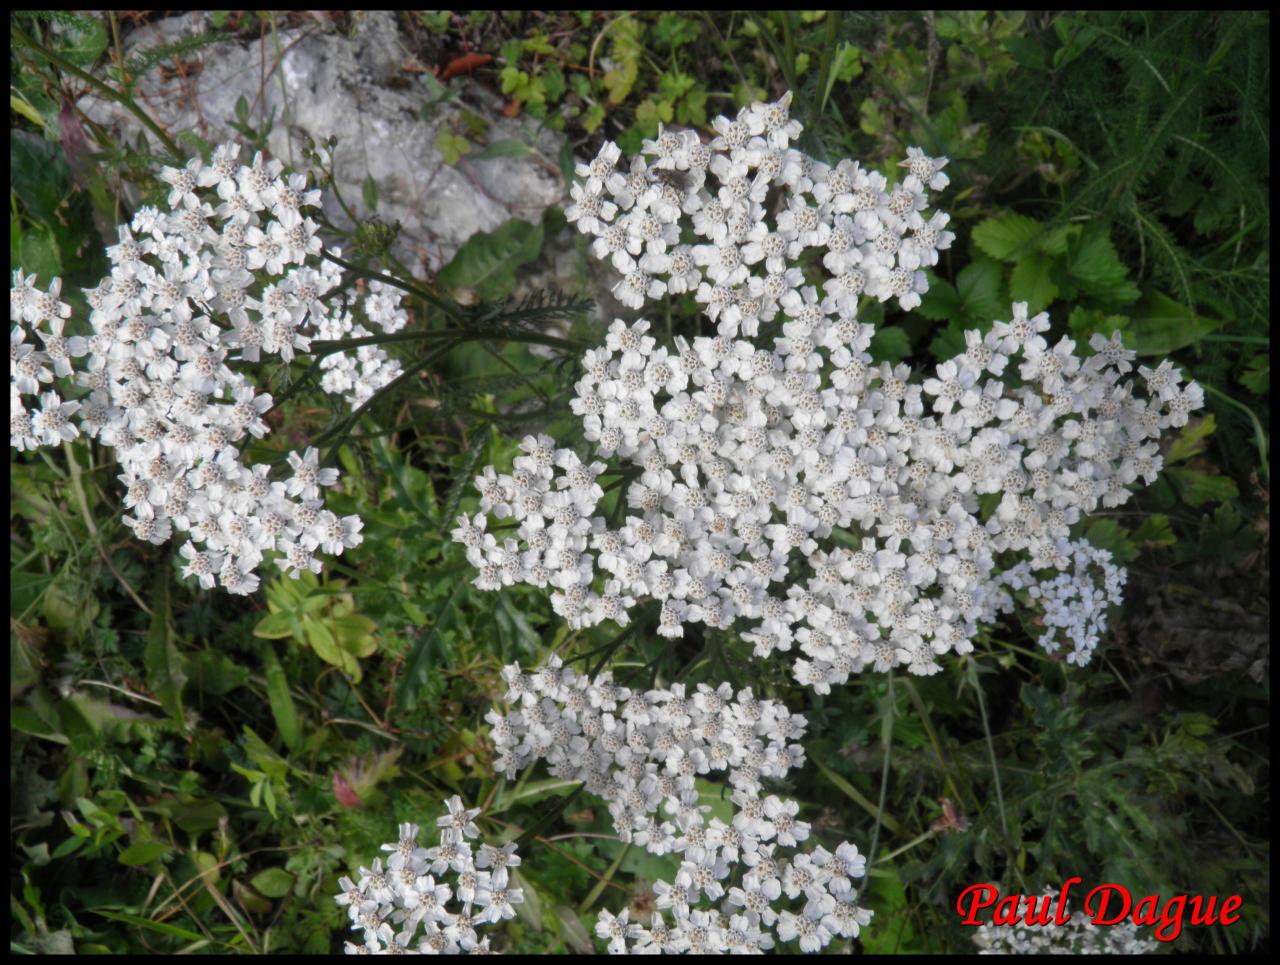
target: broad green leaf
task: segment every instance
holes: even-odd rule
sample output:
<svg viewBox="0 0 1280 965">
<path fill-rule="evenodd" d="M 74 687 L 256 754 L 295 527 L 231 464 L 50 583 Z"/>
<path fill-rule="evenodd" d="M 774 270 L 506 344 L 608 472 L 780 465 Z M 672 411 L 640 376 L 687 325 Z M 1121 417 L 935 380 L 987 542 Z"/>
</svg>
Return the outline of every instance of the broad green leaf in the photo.
<svg viewBox="0 0 1280 965">
<path fill-rule="evenodd" d="M 145 865 L 159 859 L 169 852 L 170 846 L 162 841 L 141 841 L 131 845 L 120 854 L 118 859 L 121 864 L 132 867 Z"/>
<path fill-rule="evenodd" d="M 168 815 L 177 827 L 189 834 L 193 834 L 214 829 L 228 816 L 224 806 L 217 801 L 206 798 L 183 802 L 171 798 L 167 798 L 145 808 L 148 811 Z"/>
<path fill-rule="evenodd" d="M 69 174 L 64 157 L 57 144 L 26 131 L 11 130 L 10 145 L 11 187 L 17 199 L 33 217 L 50 225 L 55 222 L 57 210 L 66 197 Z M 24 261 L 24 266 L 30 271 L 40 270 Z"/>
<path fill-rule="evenodd" d="M 1028 303 L 1028 311 L 1032 314 L 1038 313 L 1048 306 L 1058 294 L 1058 287 L 1052 279 L 1051 272 L 1053 259 L 1047 254 L 1036 252 L 1018 262 L 1013 269 L 1010 281 L 1011 301 L 1024 301 Z"/>
<path fill-rule="evenodd" d="M 359 666 L 354 657 L 339 647 L 331 629 L 322 618 L 305 617 L 303 621 L 304 639 L 307 645 L 311 647 L 322 660 L 335 666 L 352 676 L 354 681 L 358 682 L 361 676 Z"/>
<path fill-rule="evenodd" d="M 288 894 L 292 888 L 295 879 L 294 875 L 282 868 L 277 867 L 264 870 L 253 877 L 250 882 L 253 888 L 261 894 L 269 898 L 281 898 Z"/>
<path fill-rule="evenodd" d="M 282 740 L 290 750 L 296 750 L 301 742 L 301 731 L 295 706 L 289 690 L 288 681 L 272 644 L 268 643 L 263 646 L 264 675 L 266 680 L 268 701 Z"/>
<path fill-rule="evenodd" d="M 985 220 L 973 229 L 973 242 L 980 250 L 994 258 L 1006 261 L 1015 261 L 1031 252 L 1033 242 L 1044 229 L 1040 223 L 1021 215 L 1010 213 L 1005 215 Z"/>
<path fill-rule="evenodd" d="M 87 838 L 83 836 L 74 836 L 65 840 L 55 848 L 51 854 L 52 859 L 58 859 L 69 856 L 84 846 L 87 842 Z"/>
<path fill-rule="evenodd" d="M 565 942 L 573 951 L 583 954 L 590 954 L 595 951 L 591 938 L 576 912 L 572 908 L 565 906 L 557 906 L 554 911 L 560 926 L 560 933 Z"/>
<path fill-rule="evenodd" d="M 524 158 L 533 153 L 532 148 L 518 139 L 510 138 L 494 141 L 472 157 L 474 161 L 488 160 L 502 158 Z"/>
<path fill-rule="evenodd" d="M 1196 343 L 1222 325 L 1221 321 L 1199 316 L 1160 292 L 1152 291 L 1134 311 L 1134 316 L 1127 330 L 1126 343 L 1140 355 L 1167 355 L 1179 349 Z"/>
<path fill-rule="evenodd" d="M 270 639 L 276 639 L 294 636 L 297 625 L 293 612 L 276 612 L 268 615 L 258 622 L 253 631 L 255 637 Z"/>
<path fill-rule="evenodd" d="M 50 278 L 61 275 L 64 270 L 62 255 L 52 232 L 42 222 L 27 226 L 22 234 L 19 243 L 19 258 L 22 266 L 28 275 L 35 274 L 42 283 L 46 283 Z"/>
<path fill-rule="evenodd" d="M 512 219 L 491 232 L 478 232 L 463 244 L 451 262 L 439 272 L 438 281 L 445 290 L 467 289 L 475 292 L 481 300 L 491 302 L 500 300 L 510 294 L 515 286 L 515 269 L 537 257 L 542 247 L 543 231 L 541 223 L 534 224 L 518 219 Z"/>
</svg>

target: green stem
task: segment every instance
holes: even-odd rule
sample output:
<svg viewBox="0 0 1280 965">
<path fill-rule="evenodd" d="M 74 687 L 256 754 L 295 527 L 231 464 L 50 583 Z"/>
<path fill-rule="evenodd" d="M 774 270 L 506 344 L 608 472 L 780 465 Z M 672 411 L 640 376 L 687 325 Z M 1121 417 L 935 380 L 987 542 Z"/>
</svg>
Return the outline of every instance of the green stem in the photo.
<svg viewBox="0 0 1280 965">
<path fill-rule="evenodd" d="M 600 878 L 592 889 L 579 905 L 577 910 L 579 915 L 585 914 L 594 904 L 611 881 L 629 852 L 631 845 L 629 841 L 621 850 L 604 875 Z"/>
<path fill-rule="evenodd" d="M 637 628 L 638 622 L 634 621 L 606 645 L 607 649 L 595 666 L 587 675 L 588 679 L 593 679 L 603 668 L 616 651 Z"/>
<path fill-rule="evenodd" d="M 1217 335 L 1210 334 L 1201 337 L 1201 341 L 1207 342 L 1269 345 L 1269 337 L 1265 336 L 1249 336 Z"/>
<path fill-rule="evenodd" d="M 356 274 L 371 280 L 377 280 L 419 297 L 435 307 L 454 320 L 460 319 L 461 315 L 457 308 L 424 288 L 394 276 L 381 273 L 346 260 L 327 251 L 322 251 L 322 257 Z"/>
<path fill-rule="evenodd" d="M 930 829 L 921 834 L 911 841 L 886 855 L 880 860 L 884 862 L 890 861 L 894 858 L 903 854 L 920 844 L 934 837 L 937 832 Z"/>
<path fill-rule="evenodd" d="M 825 108 L 833 82 L 831 75 L 834 61 L 834 55 L 838 36 L 840 15 L 838 11 L 828 10 L 826 16 L 826 33 L 818 79 L 819 105 L 819 118 L 825 112 Z"/>
<path fill-rule="evenodd" d="M 879 797 L 867 863 L 868 873 L 876 860 L 876 852 L 881 826 L 885 823 L 884 816 L 891 762 L 892 737 L 894 722 L 896 718 L 896 697 L 894 693 L 894 677 L 891 669 L 888 674 L 888 718 L 883 729 L 884 756 Z"/>
<path fill-rule="evenodd" d="M 585 790 L 585 784 L 578 784 L 576 788 L 569 794 L 553 803 L 551 807 L 547 808 L 535 824 L 522 833 L 516 840 L 517 849 L 522 848 L 541 833 L 548 826 Z"/>
<path fill-rule="evenodd" d="M 119 104 L 129 111 L 162 142 L 178 164 L 182 164 L 184 156 L 177 144 L 147 113 L 140 108 L 132 98 L 117 91 L 109 85 L 71 63 L 56 53 L 45 47 L 30 36 L 11 20 L 11 33 L 13 38 L 56 65 L 64 71 L 87 83 L 105 97 Z"/>
<path fill-rule="evenodd" d="M 1202 382 L 1198 382 L 1204 390 L 1224 402 L 1243 412 L 1249 419 L 1254 429 L 1255 443 L 1259 453 L 1261 474 L 1264 481 L 1269 483 L 1269 465 L 1267 455 L 1267 446 L 1266 435 L 1257 417 L 1251 409 L 1223 392 Z"/>
<path fill-rule="evenodd" d="M 421 332 L 403 332 L 332 341 L 316 341 L 311 343 L 312 354 L 326 355 L 337 351 L 364 346 L 400 342 L 436 339 L 454 339 L 460 342 L 485 339 L 541 344 L 574 352 L 580 351 L 583 347 L 581 342 L 535 332 L 516 332 L 499 328 L 480 327 L 472 328 L 457 327 Z"/>
<path fill-rule="evenodd" d="M 376 401 L 406 382 L 452 349 L 457 342 L 449 342 L 428 354 L 408 368 L 397 378 L 376 393 L 336 427 L 324 433 L 311 443 L 318 448 L 322 443 L 330 446 L 323 462 L 327 462 L 332 456 L 343 436 L 372 405 Z"/>
</svg>

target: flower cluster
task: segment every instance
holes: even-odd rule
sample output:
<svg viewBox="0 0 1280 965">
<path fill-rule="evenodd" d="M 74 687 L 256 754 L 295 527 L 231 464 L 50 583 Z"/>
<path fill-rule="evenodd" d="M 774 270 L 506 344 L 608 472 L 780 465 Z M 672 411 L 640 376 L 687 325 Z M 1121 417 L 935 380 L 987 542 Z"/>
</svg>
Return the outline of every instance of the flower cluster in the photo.
<svg viewBox="0 0 1280 965">
<path fill-rule="evenodd" d="M 90 312 L 84 337 L 64 331 L 72 308 L 61 300 L 60 278 L 43 291 L 19 269 L 11 293 L 11 446 L 23 450 L 73 439 L 82 432 L 117 451 L 125 492 L 125 522 L 139 539 L 161 545 L 177 531 L 190 537 L 181 548 L 186 573 L 207 588 L 218 582 L 231 593 L 248 594 L 259 586 L 257 570 L 269 552 L 293 575 L 321 569 L 316 552 L 337 554 L 360 543 L 360 519 L 326 511 L 320 490 L 337 482 L 337 470 L 320 468 L 317 450 L 289 454 L 290 478 L 273 481 L 269 465 L 243 462 L 240 451 L 248 440 L 265 436 L 272 403 L 233 362 L 252 363 L 272 354 L 287 362 L 310 351 L 312 339 L 367 334 L 346 306 L 357 298 L 330 297 L 342 284 L 340 268 L 319 257 L 323 247 L 307 211 L 321 198 L 299 174 L 283 175 L 281 163 L 256 156 L 250 165 L 239 164 L 237 144 L 218 146 L 208 164 L 193 158 L 182 168 L 165 168 L 160 176 L 170 187 L 166 211 L 143 206 L 106 252 L 112 266 L 109 276 L 84 293 Z M 323 387 L 357 405 L 399 374 L 399 366 L 373 346 L 352 357 L 334 351 L 323 358 Z M 394 331 L 407 321 L 396 291 L 373 284 L 362 301 L 363 317 L 383 331 Z M 62 378 L 82 397 L 66 401 L 53 386 Z M 27 397 L 39 395 L 39 409 L 28 410 Z"/>
<path fill-rule="evenodd" d="M 523 890 L 512 885 L 510 870 L 522 862 L 513 842 L 500 847 L 483 844 L 475 851 L 468 840 L 480 837 L 474 820 L 480 809 L 466 809 L 457 795 L 446 802 L 447 812 L 436 821 L 440 831 L 438 844 L 431 848 L 418 847 L 418 825 L 402 823 L 398 843 L 384 845 L 382 850 L 390 853 L 384 869 L 381 859 L 374 859 L 371 869 L 361 868 L 358 882 L 344 876 L 339 882 L 343 891 L 334 899 L 347 908 L 353 930 L 363 931 L 363 943 L 346 942 L 347 954 L 402 954 L 416 951 L 424 954 L 489 953 L 489 937 L 479 938 L 476 928 L 514 918 L 516 905 L 523 902 Z M 448 906 L 452 899 L 462 903 L 453 911 Z M 419 925 L 424 929 L 421 937 L 416 937 Z"/>
<path fill-rule="evenodd" d="M 988 922 L 978 927 L 973 937 L 980 954 L 1065 954 L 1074 955 L 1097 954 L 1118 954 L 1131 955 L 1156 953 L 1158 941 L 1140 937 L 1137 925 L 1127 921 L 1114 926 L 1098 927 L 1087 916 L 1069 916 L 1067 921 L 1060 925 L 1051 920 L 1045 924 L 996 925 Z M 1047 904 L 1050 899 L 1056 899 L 1057 894 L 1050 889 L 1042 901 Z"/>
<path fill-rule="evenodd" d="M 803 762 L 803 749 L 793 741 L 802 736 L 807 721 L 774 701 L 757 699 L 748 688 L 735 694 L 729 683 L 687 691 L 683 684 L 639 693 L 615 684 L 608 673 L 588 680 L 553 658 L 532 675 L 513 665 L 504 669 L 512 711 L 487 715 L 499 756 L 497 767 L 510 775 L 541 758 L 553 775 L 583 782 L 587 790 L 607 801 L 614 827 L 622 840 L 639 844 L 654 854 L 679 854 L 681 863 L 673 879 L 654 884 L 657 910 L 648 924 L 630 921 L 629 911 L 600 913 L 597 932 L 613 952 L 757 952 L 793 940 L 807 953 L 825 946 L 835 937 L 855 937 L 872 914 L 858 906 L 851 880 L 865 873 L 865 858 L 847 841 L 831 852 L 820 846 L 800 851 L 812 829 L 798 817 L 798 803 L 762 791 L 764 779 L 780 778 Z M 711 816 L 696 784 L 700 777 L 725 770 L 735 812 L 729 822 Z"/>
<path fill-rule="evenodd" d="M 1059 630 L 1071 645 L 1065 661 L 1081 666 L 1088 663 L 1105 627 L 1107 609 L 1122 602 L 1122 587 L 1126 581 L 1127 571 L 1112 564 L 1110 553 L 1082 541 L 1069 543 L 1072 568 L 1044 580 L 1037 579 L 1029 562 L 1023 561 L 999 575 L 1000 582 L 1014 590 L 1026 589 L 1028 604 L 1045 629 L 1039 638 L 1040 645 L 1049 653 L 1058 653 L 1063 641 L 1059 637 Z M 1000 604 L 1000 610 L 1013 610 L 1012 599 Z"/>
<path fill-rule="evenodd" d="M 1048 316 L 1014 303 L 1010 318 L 966 335 L 966 349 L 916 382 L 908 365 L 875 364 L 869 350 L 874 328 L 858 320 L 859 297 L 897 298 L 903 310 L 918 304 L 927 266 L 950 241 L 944 213 L 925 218 L 926 190 L 945 187 L 944 164 L 911 149 L 900 185 L 851 161 L 821 165 L 787 146 L 798 131 L 784 100 L 718 119 L 713 142 L 664 130 L 622 173 L 617 146 L 608 144 L 580 172 L 569 217 L 596 239 L 592 250 L 624 274 L 617 294 L 633 306 L 668 293 L 693 292 L 719 334 L 659 345 L 645 321 L 612 324 L 605 345 L 586 352 L 572 407 L 601 459 L 619 458 L 625 517 L 612 525 L 602 510 L 604 461 L 588 461 L 546 436 L 528 436 L 510 474 L 488 467 L 477 480 L 481 512 L 455 528 L 484 590 L 519 582 L 551 588 L 553 607 L 574 627 L 628 620 L 628 610 L 646 599 L 660 601 L 659 634 L 680 636 L 686 623 L 741 629 L 759 656 L 796 650 L 795 678 L 821 693 L 867 667 L 936 673 L 940 654 L 969 651 L 978 626 L 1012 604 L 1001 573 L 1025 561 L 1024 586 L 1046 579 L 1039 599 L 1054 606 L 1053 626 L 1071 630 L 1080 658 L 1102 626 L 1101 597 L 1067 593 L 1058 574 L 1078 564 L 1070 527 L 1096 508 L 1121 505 L 1138 479 L 1150 484 L 1162 466 L 1157 439 L 1204 402 L 1167 361 L 1130 379 L 1134 357 L 1116 337 L 1093 336 L 1086 358 L 1066 336 L 1050 344 Z M 489 514 L 518 522 L 515 537 L 487 533 Z M 701 242 L 679 244 L 683 225 Z"/>
</svg>

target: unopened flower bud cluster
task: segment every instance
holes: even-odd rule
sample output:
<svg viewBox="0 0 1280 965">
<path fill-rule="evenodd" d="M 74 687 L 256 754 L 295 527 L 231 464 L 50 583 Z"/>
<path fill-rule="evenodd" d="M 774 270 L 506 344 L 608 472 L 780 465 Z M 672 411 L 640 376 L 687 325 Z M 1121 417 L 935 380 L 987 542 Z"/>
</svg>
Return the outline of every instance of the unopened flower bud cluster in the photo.
<svg viewBox="0 0 1280 965">
<path fill-rule="evenodd" d="M 689 691 L 681 684 L 640 693 L 615 684 L 608 673 L 588 680 L 552 657 L 540 670 L 526 675 L 517 664 L 504 669 L 511 711 L 488 713 L 492 737 L 499 754 L 496 766 L 511 776 L 538 760 L 547 761 L 551 775 L 583 782 L 588 791 L 606 800 L 618 836 L 655 854 L 679 853 L 681 863 L 672 881 L 655 882 L 657 914 L 646 924 L 630 921 L 629 911 L 600 913 L 597 932 L 614 951 L 748 952 L 773 948 L 775 941 L 798 942 L 802 951 L 816 951 L 837 937 L 855 937 L 872 913 L 859 907 L 850 879 L 863 876 L 866 862 L 853 844 L 843 843 L 832 853 L 819 846 L 804 852 L 799 846 L 810 837 L 810 825 L 798 818 L 798 802 L 763 792 L 764 779 L 781 778 L 803 762 L 802 737 L 807 721 L 773 700 L 758 700 L 748 688 L 735 694 L 728 683 Z M 697 779 L 725 770 L 735 812 L 729 824 L 707 814 L 710 806 L 700 803 Z"/>
<path fill-rule="evenodd" d="M 54 278 L 46 292 L 17 270 L 11 294 L 11 446 L 23 450 L 73 439 L 81 432 L 116 450 L 125 490 L 125 522 L 140 539 L 161 545 L 178 532 L 190 537 L 181 548 L 186 574 L 240 595 L 258 587 L 257 570 L 269 552 L 293 575 L 322 567 L 315 553 L 337 554 L 360 543 L 360 519 L 325 510 L 320 489 L 336 484 L 337 470 L 320 468 L 316 449 L 288 455 L 292 476 L 284 481 L 272 480 L 270 465 L 244 463 L 239 451 L 247 437 L 263 438 L 272 397 L 257 391 L 241 366 L 275 354 L 287 363 L 309 351 L 312 339 L 367 335 L 339 299 L 328 297 L 341 285 L 341 270 L 319 257 L 322 248 L 315 223 L 303 213 L 321 199 L 300 174 L 283 175 L 281 163 L 256 156 L 250 165 L 239 164 L 237 144 L 218 146 L 209 165 L 193 158 L 182 168 L 164 168 L 160 177 L 171 186 L 165 211 L 146 206 L 118 230 L 118 243 L 106 249 L 112 272 L 85 295 L 90 309 L 86 336 L 65 333 L 72 309 L 61 300 L 61 279 Z M 322 387 L 357 405 L 399 374 L 399 365 L 375 347 L 324 356 Z M 363 300 L 363 316 L 383 331 L 395 331 L 407 321 L 396 291 L 372 284 Z M 55 387 L 58 380 L 80 397 L 66 401 Z M 39 396 L 39 409 L 27 409 L 29 396 Z"/>
<path fill-rule="evenodd" d="M 484 590 L 521 582 L 552 589 L 552 606 L 574 627 L 627 622 L 629 609 L 648 598 L 661 602 L 659 633 L 678 637 L 687 623 L 744 629 L 758 656 L 798 650 L 792 672 L 820 693 L 866 667 L 934 673 L 941 654 L 971 650 L 976 629 L 1009 601 L 999 570 L 1025 558 L 1033 571 L 1064 571 L 1073 565 L 1070 529 L 1084 514 L 1125 503 L 1136 480 L 1150 483 L 1161 468 L 1158 437 L 1204 403 L 1167 360 L 1129 380 L 1134 355 L 1118 339 L 1095 335 L 1084 359 L 1070 338 L 1048 342 L 1049 319 L 1019 303 L 987 333 L 966 332 L 966 350 L 914 383 L 909 365 L 872 364 L 872 326 L 857 320 L 859 296 L 896 297 L 905 311 L 918 304 L 927 266 L 950 241 L 945 214 L 924 218 L 927 188 L 945 188 L 944 161 L 910 150 L 906 176 L 897 187 L 852 161 L 820 165 L 787 146 L 798 131 L 784 100 L 717 120 L 715 141 L 664 130 L 624 172 L 613 144 L 582 168 L 568 216 L 597 239 L 593 249 L 624 274 L 618 295 L 636 307 L 668 293 L 693 292 L 719 334 L 660 345 L 645 321 L 612 324 L 605 345 L 587 352 L 572 406 L 600 460 L 585 459 L 546 436 L 528 436 L 510 474 L 488 467 L 477 480 L 481 512 L 455 528 Z M 625 488 L 625 516 L 613 524 L 604 517 L 600 479 L 615 456 Z M 488 514 L 519 523 L 515 536 L 500 539 L 486 531 Z M 700 241 L 681 245 L 681 226 Z"/>
<path fill-rule="evenodd" d="M 1001 925 L 986 923 L 979 926 L 973 937 L 980 954 L 1026 954 L 1030 955 L 1063 954 L 1071 955 L 1108 954 L 1136 955 L 1156 953 L 1159 944 L 1156 940 L 1141 937 L 1138 927 L 1130 921 L 1111 926 L 1100 927 L 1083 915 L 1071 915 L 1065 923 Z M 1050 889 L 1041 900 L 1041 904 L 1059 897 Z"/>
<path fill-rule="evenodd" d="M 523 890 L 513 886 L 510 870 L 522 863 L 514 843 L 498 847 L 483 843 L 477 850 L 470 843 L 481 834 L 474 820 L 481 810 L 465 808 L 457 795 L 446 801 L 447 812 L 436 821 L 440 831 L 437 845 L 428 849 L 418 846 L 419 826 L 402 823 L 398 842 L 382 846 L 389 855 L 384 869 L 381 859 L 374 859 L 371 868 L 361 868 L 357 882 L 343 876 L 339 883 L 343 891 L 334 899 L 346 908 L 353 929 L 362 933 L 362 943 L 346 942 L 347 954 L 445 954 L 490 952 L 488 936 L 480 939 L 476 929 L 514 918 L 516 905 L 523 902 Z"/>
</svg>

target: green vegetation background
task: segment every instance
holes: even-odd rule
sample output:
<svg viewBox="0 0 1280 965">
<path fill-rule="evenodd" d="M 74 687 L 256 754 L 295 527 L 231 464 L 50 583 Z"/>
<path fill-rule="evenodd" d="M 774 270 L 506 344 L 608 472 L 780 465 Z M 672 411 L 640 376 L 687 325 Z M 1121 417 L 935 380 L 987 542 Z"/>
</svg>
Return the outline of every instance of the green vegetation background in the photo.
<svg viewBox="0 0 1280 965">
<path fill-rule="evenodd" d="M 1269 939 L 1269 15 L 1251 12 L 846 14 L 792 11 L 769 13 L 404 14 L 405 73 L 387 82 L 421 87 L 424 114 L 456 104 L 437 142 L 450 164 L 532 152 L 522 141 L 492 141 L 473 99 L 480 88 L 502 94 L 509 115 L 565 132 L 563 169 L 610 137 L 630 153 L 662 123 L 690 125 L 791 88 L 811 154 L 891 165 L 913 144 L 950 159 L 951 188 L 939 199 L 957 233 L 918 312 L 878 314 L 877 355 L 926 365 L 956 352 L 966 327 L 985 327 L 1022 299 L 1077 339 L 1119 328 L 1143 357 L 1170 355 L 1207 389 L 1207 409 L 1166 447 L 1163 477 L 1119 512 L 1097 513 L 1084 532 L 1130 567 L 1126 602 L 1092 665 L 1071 669 L 1036 648 L 1036 628 L 1009 622 L 985 632 L 977 652 L 926 680 L 870 674 L 827 698 L 811 698 L 728 634 L 693 635 L 672 645 L 649 634 L 565 633 L 539 591 L 478 592 L 449 528 L 474 502 L 469 481 L 484 464 L 509 465 L 517 438 L 538 425 L 571 432 L 566 403 L 577 355 L 601 334 L 582 307 L 588 272 L 582 243 L 577 274 L 518 304 L 507 297 L 552 241 L 569 237 L 557 212 L 474 239 L 431 284 L 438 301 L 413 303 L 416 325 L 430 325 L 443 304 L 489 334 L 457 347 L 349 427 L 338 452 L 345 479 L 330 508 L 364 519 L 366 542 L 313 580 L 272 579 L 250 600 L 199 590 L 179 578 L 173 548 L 138 545 L 122 525 L 112 454 L 96 444 L 11 456 L 11 949 L 20 952 L 333 951 L 347 935 L 336 879 L 373 858 L 403 820 L 427 824 L 449 794 L 483 805 L 485 835 L 509 840 L 557 810 L 567 787 L 537 772 L 513 785 L 493 778 L 483 720 L 507 661 L 535 663 L 556 644 L 567 655 L 606 654 L 624 682 L 724 677 L 809 711 L 808 764 L 790 789 L 821 836 L 877 849 L 866 901 L 877 913 L 860 946 L 871 952 L 969 950 L 952 905 L 961 887 L 983 880 L 1030 893 L 1072 877 L 1125 883 L 1136 893 L 1243 894 L 1245 918 L 1234 928 L 1190 929 L 1174 947 L 1215 953 L 1256 949 Z M 204 37 L 124 60 L 120 42 L 146 18 L 17 16 L 27 42 L 11 43 L 11 264 L 88 287 L 103 273 L 102 235 L 128 216 L 122 185 L 153 192 L 158 142 L 117 144 L 75 116 L 84 70 L 127 92 L 145 71 L 191 71 L 208 45 L 254 41 L 291 26 L 356 35 L 361 17 L 221 13 Z M 523 952 L 589 950 L 596 909 L 652 902 L 648 884 L 675 866 L 612 841 L 606 809 L 582 797 L 545 825 L 518 870 L 529 900 L 497 946 Z M 324 399 L 304 395 L 266 441 L 276 454 L 332 427 Z M 352 241 L 361 264 L 388 266 L 374 182 L 352 204 L 364 223 Z M 552 365 L 530 356 L 520 337 L 554 323 L 567 333 Z M 244 107 L 236 124 L 250 144 L 275 122 Z M 696 331 L 696 312 L 677 301 L 663 321 L 673 331 Z M 86 129 L 94 154 L 64 151 Z M 173 132 L 189 152 L 208 148 L 187 132 Z M 277 395 L 290 374 L 267 370 Z"/>
</svg>

